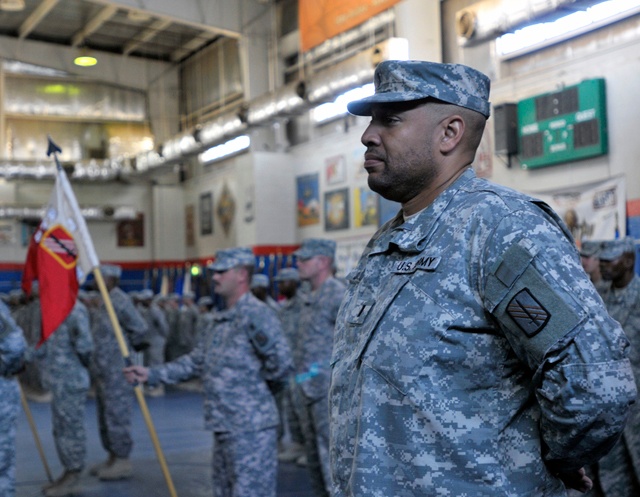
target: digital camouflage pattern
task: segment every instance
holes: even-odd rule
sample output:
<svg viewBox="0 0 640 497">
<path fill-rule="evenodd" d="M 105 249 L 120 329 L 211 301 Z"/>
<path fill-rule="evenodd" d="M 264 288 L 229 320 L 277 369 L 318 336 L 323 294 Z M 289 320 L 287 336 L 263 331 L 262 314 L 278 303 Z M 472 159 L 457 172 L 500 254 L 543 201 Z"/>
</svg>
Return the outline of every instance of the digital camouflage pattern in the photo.
<svg viewBox="0 0 640 497">
<path fill-rule="evenodd" d="M 127 383 L 122 371 L 125 365 L 105 305 L 101 303 L 91 327 L 95 349 L 91 370 L 95 384 L 97 410 L 102 446 L 111 454 L 119 458 L 128 458 L 133 445 L 131 435 L 131 418 L 133 406 L 133 387 Z M 112 304 L 122 331 L 131 348 L 139 348 L 145 341 L 148 326 L 127 294 L 118 287 L 114 287 L 109 293 Z"/>
<path fill-rule="evenodd" d="M 22 331 L 16 324 L 4 302 L 0 301 L 0 494 L 4 497 L 13 497 L 15 493 L 15 464 L 16 460 L 15 443 L 17 427 L 17 419 L 19 407 L 19 387 L 16 379 L 11 377 L 22 368 L 26 344 Z"/>
<path fill-rule="evenodd" d="M 207 333 L 200 334 L 196 345 L 191 352 L 169 363 L 151 368 L 149 372 L 148 384 L 152 387 L 160 383 L 173 384 L 200 376 L 203 384 L 205 428 L 214 432 L 215 439 L 223 439 L 227 442 L 220 447 L 214 445 L 213 472 L 214 496 L 247 495 L 259 497 L 275 497 L 275 462 L 277 454 L 276 429 L 279 420 L 276 404 L 266 381 L 279 381 L 289 373 L 291 366 L 290 350 L 275 312 L 247 291 L 232 308 L 214 313 L 212 326 Z M 234 487 L 233 495 L 226 491 L 236 475 L 258 475 L 258 480 L 242 479 L 243 488 Z M 223 461 L 231 457 L 237 462 L 245 461 L 248 467 L 233 467 L 233 475 Z M 244 448 L 250 452 L 246 454 L 238 453 Z M 266 430 L 273 434 L 260 434 Z M 269 445 L 258 446 L 263 442 Z"/>
<path fill-rule="evenodd" d="M 486 75 L 470 67 L 459 64 L 444 64 L 425 61 L 416 61 L 388 60 L 380 63 L 376 68 L 374 76 L 375 95 L 351 102 L 347 106 L 350 113 L 357 115 L 371 115 L 371 108 L 372 104 L 413 101 L 430 97 L 448 103 L 467 108 L 480 113 L 488 118 L 490 114 L 490 105 L 489 101 L 490 81 Z"/>
<path fill-rule="evenodd" d="M 575 244 L 561 220 L 543 203 L 478 178 L 469 168 L 428 207 L 404 223 L 401 212 L 372 237 L 354 271 L 348 275 L 349 284 L 337 322 L 333 358 L 331 394 L 331 455 L 335 497 L 402 497 L 425 495 L 460 497 L 533 496 L 558 497 L 567 495 L 557 472 L 576 470 L 603 456 L 617 441 L 637 392 L 627 354 L 628 342 L 619 325 L 611 319 L 580 264 Z"/>
<path fill-rule="evenodd" d="M 305 437 L 305 448 L 312 486 L 317 496 L 328 496 L 332 485 L 329 461 L 329 419 L 328 398 L 330 375 L 330 364 L 336 318 L 346 287 L 340 280 L 330 277 L 317 289 L 311 292 L 298 292 L 303 299 L 298 332 L 292 338 L 292 347 L 295 372 L 295 385 L 292 394 L 300 422 L 301 430 Z"/>
<path fill-rule="evenodd" d="M 640 488 L 637 484 L 640 480 L 640 408 L 637 403 L 631 409 L 630 417 L 625 427 L 622 438 L 616 445 L 612 451 L 599 462 L 599 478 L 605 497 L 634 497 L 640 494 Z M 612 317 L 619 322 L 630 342 L 629 356 L 637 385 L 640 385 L 640 277 L 635 274 L 629 285 L 621 289 L 613 289 L 610 283 L 598 287 L 607 309 Z"/>
<path fill-rule="evenodd" d="M 144 352 L 144 365 L 151 366 L 164 363 L 165 354 L 165 346 L 169 332 L 169 324 L 163 311 L 154 301 L 146 305 L 140 304 L 136 307 L 148 326 L 147 339 L 149 346 Z"/>
<path fill-rule="evenodd" d="M 88 310 L 83 304 L 77 301 L 70 314 L 41 347 L 36 351 L 42 358 L 43 380 L 46 387 L 52 394 L 52 420 L 53 434 L 57 452 L 63 467 L 69 471 L 80 471 L 84 468 L 86 452 L 86 434 L 84 418 L 87 393 L 90 383 L 88 369 L 93 351 L 93 340 L 90 327 Z"/>
</svg>

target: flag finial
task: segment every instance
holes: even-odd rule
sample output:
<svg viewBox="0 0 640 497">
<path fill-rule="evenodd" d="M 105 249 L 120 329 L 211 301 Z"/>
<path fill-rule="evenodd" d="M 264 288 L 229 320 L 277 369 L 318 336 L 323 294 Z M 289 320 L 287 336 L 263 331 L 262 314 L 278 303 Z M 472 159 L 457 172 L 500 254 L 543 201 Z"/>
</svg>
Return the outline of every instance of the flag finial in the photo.
<svg viewBox="0 0 640 497">
<path fill-rule="evenodd" d="M 48 157 L 52 155 L 53 154 L 55 162 L 58 169 L 62 168 L 61 167 L 57 155 L 59 153 L 61 153 L 61 149 L 54 143 L 50 135 L 48 135 L 48 144 L 47 155 Z"/>
</svg>

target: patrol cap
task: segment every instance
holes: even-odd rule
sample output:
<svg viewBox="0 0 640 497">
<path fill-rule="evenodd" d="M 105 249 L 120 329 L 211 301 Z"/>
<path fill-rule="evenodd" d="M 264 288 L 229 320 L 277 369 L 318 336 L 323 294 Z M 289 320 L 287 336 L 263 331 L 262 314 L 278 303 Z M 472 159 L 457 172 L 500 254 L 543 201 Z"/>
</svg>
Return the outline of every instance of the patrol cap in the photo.
<svg viewBox="0 0 640 497">
<path fill-rule="evenodd" d="M 108 264 L 104 264 L 100 266 L 100 270 L 103 276 L 108 277 L 120 278 L 122 273 L 122 268 L 117 265 Z"/>
<path fill-rule="evenodd" d="M 301 247 L 293 253 L 295 256 L 301 259 L 306 259 L 320 255 L 329 257 L 333 259 L 335 254 L 336 245 L 335 241 L 317 238 L 309 238 L 305 240 L 304 239 Z"/>
<path fill-rule="evenodd" d="M 255 266 L 255 257 L 251 249 L 247 247 L 237 247 L 235 248 L 225 249 L 217 251 L 215 261 L 208 267 L 214 271 L 225 271 L 238 266 Z"/>
<path fill-rule="evenodd" d="M 252 277 L 250 287 L 253 288 L 268 288 L 269 286 L 269 279 L 267 275 L 263 274 L 253 274 Z"/>
<path fill-rule="evenodd" d="M 277 274 L 274 279 L 276 282 L 285 281 L 299 281 L 300 279 L 298 270 L 294 268 L 282 268 Z"/>
<path fill-rule="evenodd" d="M 598 240 L 582 240 L 580 250 L 580 255 L 584 257 L 591 257 L 598 256 L 602 245 L 602 241 Z"/>
<path fill-rule="evenodd" d="M 487 118 L 490 116 L 490 105 L 489 101 L 490 81 L 486 75 L 470 67 L 459 64 L 446 64 L 412 60 L 408 61 L 394 60 L 388 60 L 380 63 L 376 68 L 374 75 L 375 94 L 347 104 L 349 112 L 356 115 L 370 116 L 372 104 L 401 102 L 412 101 L 431 97 L 446 103 L 452 104 L 479 112 Z"/>
<path fill-rule="evenodd" d="M 141 300 L 152 300 L 154 297 L 154 292 L 150 289 L 142 289 L 138 294 L 138 298 Z"/>
<path fill-rule="evenodd" d="M 606 261 L 611 261 L 616 259 L 626 253 L 635 253 L 635 246 L 633 238 L 629 237 L 622 238 L 624 239 L 609 240 L 601 242 L 601 247 L 599 256 L 599 259 Z"/>
</svg>

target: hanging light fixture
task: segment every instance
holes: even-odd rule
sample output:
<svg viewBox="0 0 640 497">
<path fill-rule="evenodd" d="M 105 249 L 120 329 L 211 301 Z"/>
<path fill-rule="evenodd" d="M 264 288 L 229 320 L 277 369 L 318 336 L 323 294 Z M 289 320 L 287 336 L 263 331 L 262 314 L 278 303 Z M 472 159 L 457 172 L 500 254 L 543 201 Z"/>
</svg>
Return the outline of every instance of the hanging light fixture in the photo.
<svg viewBox="0 0 640 497">
<path fill-rule="evenodd" d="M 91 53 L 87 48 L 82 48 L 78 56 L 74 60 L 74 64 L 81 67 L 88 67 L 95 66 L 98 61 Z"/>
</svg>

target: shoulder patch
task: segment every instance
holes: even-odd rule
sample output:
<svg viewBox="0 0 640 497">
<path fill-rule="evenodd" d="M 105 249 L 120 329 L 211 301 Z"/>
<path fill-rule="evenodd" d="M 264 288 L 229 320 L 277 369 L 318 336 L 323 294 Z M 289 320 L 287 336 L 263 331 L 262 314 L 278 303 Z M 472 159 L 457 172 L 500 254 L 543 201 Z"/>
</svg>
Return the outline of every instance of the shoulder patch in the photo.
<svg viewBox="0 0 640 497">
<path fill-rule="evenodd" d="M 506 309 L 507 313 L 513 320 L 525 333 L 530 338 L 534 336 L 542 330 L 549 321 L 551 315 L 544 307 L 531 293 L 528 288 L 524 288 L 517 293 L 509 302 Z"/>
</svg>

